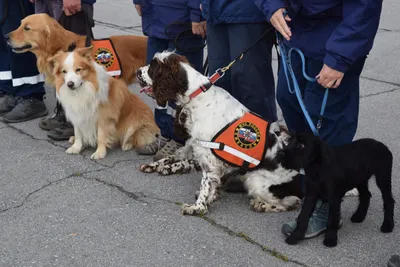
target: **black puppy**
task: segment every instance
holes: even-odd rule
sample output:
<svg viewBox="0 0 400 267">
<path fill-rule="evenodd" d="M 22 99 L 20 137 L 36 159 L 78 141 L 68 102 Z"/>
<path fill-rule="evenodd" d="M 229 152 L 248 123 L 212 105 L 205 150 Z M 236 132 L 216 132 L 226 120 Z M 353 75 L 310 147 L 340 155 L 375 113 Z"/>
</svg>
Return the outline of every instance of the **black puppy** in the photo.
<svg viewBox="0 0 400 267">
<path fill-rule="evenodd" d="M 381 191 L 384 205 L 384 219 L 380 230 L 385 233 L 392 232 L 394 225 L 393 215 L 395 202 L 392 196 L 391 180 L 393 157 L 391 151 L 382 143 L 372 139 L 360 139 L 349 144 L 337 147 L 330 147 L 312 134 L 298 134 L 291 137 L 288 146 L 278 152 L 277 160 L 287 169 L 305 169 L 305 200 L 301 211 L 298 217 L 297 226 L 293 233 L 286 240 L 286 244 L 296 244 L 303 239 L 307 228 L 309 219 L 314 210 L 318 197 L 329 203 L 329 212 L 326 232 L 324 242 L 324 246 L 333 247 L 337 245 L 337 232 L 339 228 L 340 212 L 341 201 L 347 191 L 357 187 L 359 194 L 359 206 L 351 218 L 352 223 L 360 223 L 365 219 L 369 207 L 371 194 L 368 188 L 368 182 L 371 176 L 375 175 L 377 185 Z"/>
</svg>

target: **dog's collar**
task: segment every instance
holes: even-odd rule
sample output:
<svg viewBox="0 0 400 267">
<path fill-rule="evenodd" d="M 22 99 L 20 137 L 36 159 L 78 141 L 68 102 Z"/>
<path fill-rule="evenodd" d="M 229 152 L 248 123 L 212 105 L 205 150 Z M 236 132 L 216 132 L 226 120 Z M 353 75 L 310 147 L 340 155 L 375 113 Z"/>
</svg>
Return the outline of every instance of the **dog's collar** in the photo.
<svg viewBox="0 0 400 267">
<path fill-rule="evenodd" d="M 189 95 L 189 98 L 192 99 L 199 95 L 200 93 L 205 92 L 209 89 L 210 89 L 213 84 L 218 80 L 223 77 L 224 73 L 221 69 L 219 69 L 209 78 L 207 83 L 203 84 L 197 89 Z"/>
</svg>

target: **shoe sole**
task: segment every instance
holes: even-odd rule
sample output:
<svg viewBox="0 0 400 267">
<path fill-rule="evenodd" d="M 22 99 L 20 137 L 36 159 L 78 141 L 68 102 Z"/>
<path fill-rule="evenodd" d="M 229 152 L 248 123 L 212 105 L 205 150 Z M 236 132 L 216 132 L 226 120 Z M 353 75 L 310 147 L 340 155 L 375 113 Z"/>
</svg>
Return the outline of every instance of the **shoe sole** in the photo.
<svg viewBox="0 0 400 267">
<path fill-rule="evenodd" d="M 48 111 L 47 110 L 35 114 L 29 117 L 23 119 L 15 120 L 5 119 L 7 118 L 2 117 L 2 121 L 6 123 L 16 123 L 29 121 L 34 119 L 43 117 L 48 115 Z"/>
<path fill-rule="evenodd" d="M 316 237 L 320 235 L 326 231 L 326 227 L 325 229 L 323 229 L 317 232 L 307 235 L 305 235 L 304 239 L 310 239 Z M 287 237 L 289 237 L 291 233 L 289 233 L 281 232 Z M 343 224 L 342 220 L 339 225 L 339 230 L 342 226 Z"/>
<path fill-rule="evenodd" d="M 47 136 L 51 139 L 52 139 L 56 141 L 65 141 L 70 139 L 71 137 L 72 136 L 65 137 L 67 136 L 58 135 L 54 135 L 48 134 Z"/>
</svg>

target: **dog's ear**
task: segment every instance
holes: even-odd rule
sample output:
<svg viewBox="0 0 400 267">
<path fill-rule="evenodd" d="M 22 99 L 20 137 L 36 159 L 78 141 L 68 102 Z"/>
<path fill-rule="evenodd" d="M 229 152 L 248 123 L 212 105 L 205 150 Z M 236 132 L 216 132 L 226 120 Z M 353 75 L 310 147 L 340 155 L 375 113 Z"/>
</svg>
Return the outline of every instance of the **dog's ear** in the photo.
<svg viewBox="0 0 400 267">
<path fill-rule="evenodd" d="M 180 94 L 184 94 L 188 87 L 188 83 L 186 71 L 182 68 L 181 64 L 181 60 L 180 56 L 176 55 L 170 55 L 164 62 L 157 60 L 157 63 L 151 63 L 149 71 L 152 73 L 153 86 L 153 92 L 158 105 L 161 106 L 165 106 L 167 101 L 176 101 L 177 95 Z"/>
<path fill-rule="evenodd" d="M 92 52 L 93 46 L 91 46 L 89 47 L 79 48 L 76 50 L 81 56 L 86 58 L 90 60 L 92 59 Z"/>
<path fill-rule="evenodd" d="M 58 52 L 53 56 L 47 59 L 48 64 L 51 72 L 55 75 L 59 74 L 60 70 L 60 66 L 59 59 L 60 61 L 60 56 L 62 52 Z"/>
</svg>

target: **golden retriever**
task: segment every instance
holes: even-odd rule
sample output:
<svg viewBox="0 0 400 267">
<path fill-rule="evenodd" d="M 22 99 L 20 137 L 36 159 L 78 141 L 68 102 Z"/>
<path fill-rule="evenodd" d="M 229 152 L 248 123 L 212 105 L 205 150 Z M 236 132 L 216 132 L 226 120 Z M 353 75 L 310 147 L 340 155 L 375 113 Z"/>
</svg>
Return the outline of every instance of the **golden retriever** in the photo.
<svg viewBox="0 0 400 267">
<path fill-rule="evenodd" d="M 9 33 L 6 37 L 8 43 L 12 48 L 14 52 L 19 53 L 31 52 L 35 54 L 37 58 L 37 65 L 40 72 L 45 75 L 47 84 L 54 86 L 54 77 L 52 73 L 52 67 L 47 60 L 59 51 L 67 51 L 68 46 L 73 42 L 79 47 L 85 47 L 86 36 L 78 35 L 70 31 L 66 30 L 54 19 L 46 14 L 34 14 L 23 19 L 18 29 Z M 136 70 L 146 64 L 147 41 L 147 37 L 143 36 L 124 35 L 118 36 L 110 36 L 109 38 L 113 43 L 115 50 L 119 57 L 122 70 L 122 80 L 128 85 L 134 82 L 136 78 Z M 94 50 L 91 55 L 94 56 Z"/>
</svg>

